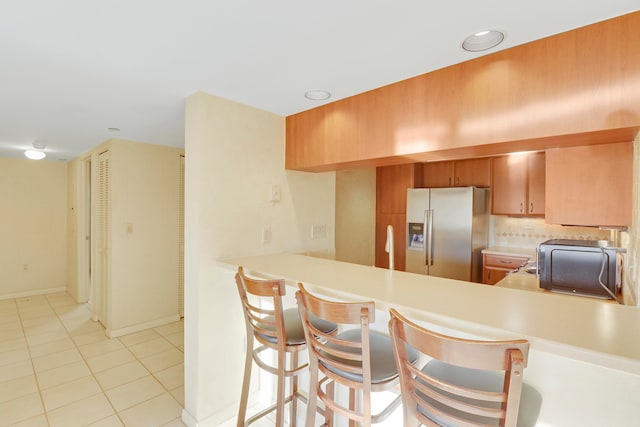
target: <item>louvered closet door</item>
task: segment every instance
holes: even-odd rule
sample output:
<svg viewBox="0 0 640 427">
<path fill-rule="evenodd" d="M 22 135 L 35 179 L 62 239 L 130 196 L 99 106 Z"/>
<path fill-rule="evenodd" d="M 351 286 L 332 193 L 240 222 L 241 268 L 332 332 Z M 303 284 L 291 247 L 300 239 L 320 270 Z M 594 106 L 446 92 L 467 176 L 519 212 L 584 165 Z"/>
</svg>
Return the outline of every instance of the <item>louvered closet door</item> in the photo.
<svg viewBox="0 0 640 427">
<path fill-rule="evenodd" d="M 180 157 L 180 172 L 179 203 L 179 311 L 180 317 L 184 317 L 184 221 L 185 199 L 185 159 L 182 154 Z"/>
<path fill-rule="evenodd" d="M 109 247 L 110 225 L 110 176 L 109 165 L 110 159 L 109 152 L 107 151 L 98 155 L 98 201 L 97 224 L 97 237 L 96 282 L 95 290 L 97 314 L 98 320 L 106 327 L 108 327 L 107 311 L 107 298 L 109 282 Z"/>
</svg>

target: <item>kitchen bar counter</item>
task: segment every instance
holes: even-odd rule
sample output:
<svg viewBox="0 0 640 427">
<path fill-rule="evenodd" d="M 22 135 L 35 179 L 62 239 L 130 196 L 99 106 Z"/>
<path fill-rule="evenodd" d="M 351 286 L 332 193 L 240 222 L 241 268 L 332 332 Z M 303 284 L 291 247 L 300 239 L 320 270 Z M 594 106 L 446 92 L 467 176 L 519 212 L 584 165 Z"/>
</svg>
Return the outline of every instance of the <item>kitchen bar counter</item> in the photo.
<svg viewBox="0 0 640 427">
<path fill-rule="evenodd" d="M 640 309 L 544 292 L 533 292 L 432 277 L 292 254 L 274 254 L 218 261 L 219 268 L 234 270 L 241 264 L 248 273 L 284 279 L 289 287 L 287 297 L 291 298 L 298 281 L 303 282 L 310 291 L 330 297 L 346 300 L 374 300 L 379 311 L 376 323 L 385 322 L 384 315 L 392 307 L 425 326 L 454 335 L 492 339 L 525 338 L 532 342 L 524 377 L 526 382 L 539 391 L 543 399 L 537 427 L 583 427 L 611 425 L 618 427 L 637 426 L 640 383 Z"/>
<path fill-rule="evenodd" d="M 242 264 L 248 270 L 270 276 L 283 278 L 293 287 L 299 280 L 309 287 L 332 297 L 356 300 L 375 300 L 377 308 L 385 310 L 394 307 L 415 319 L 490 338 L 525 337 L 537 346 L 567 357 L 577 357 L 587 362 L 601 364 L 617 369 L 625 368 L 640 375 L 640 308 L 605 304 L 589 299 L 547 293 L 527 292 L 501 287 L 493 287 L 467 282 L 394 271 L 325 259 L 285 253 L 234 259 L 220 262 L 232 268 Z"/>
</svg>

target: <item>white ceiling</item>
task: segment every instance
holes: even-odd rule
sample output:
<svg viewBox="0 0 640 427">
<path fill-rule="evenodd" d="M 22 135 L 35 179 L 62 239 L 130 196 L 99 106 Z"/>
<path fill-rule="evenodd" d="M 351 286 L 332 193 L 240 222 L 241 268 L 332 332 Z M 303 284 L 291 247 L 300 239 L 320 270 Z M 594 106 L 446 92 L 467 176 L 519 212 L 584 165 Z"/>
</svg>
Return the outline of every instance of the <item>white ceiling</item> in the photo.
<svg viewBox="0 0 640 427">
<path fill-rule="evenodd" d="M 468 1 L 388 0 L 327 0 L 316 2 L 297 0 L 186 0 L 180 1 L 158 0 L 3 0 L 0 4 L 0 157 L 17 157 L 35 141 L 46 145 L 47 160 L 68 160 L 112 137 L 172 146 L 184 146 L 184 99 L 195 92 L 203 91 L 285 116 L 323 104 L 304 99 L 304 91 L 323 88 L 333 93 L 329 102 L 480 56 L 460 49 L 463 38 L 483 29 L 498 29 L 507 34 L 504 43 L 486 54 L 640 9 L 639 0 L 548 0 L 526 1 L 503 0 Z M 110 126 L 122 129 L 117 133 L 106 131 Z"/>
</svg>

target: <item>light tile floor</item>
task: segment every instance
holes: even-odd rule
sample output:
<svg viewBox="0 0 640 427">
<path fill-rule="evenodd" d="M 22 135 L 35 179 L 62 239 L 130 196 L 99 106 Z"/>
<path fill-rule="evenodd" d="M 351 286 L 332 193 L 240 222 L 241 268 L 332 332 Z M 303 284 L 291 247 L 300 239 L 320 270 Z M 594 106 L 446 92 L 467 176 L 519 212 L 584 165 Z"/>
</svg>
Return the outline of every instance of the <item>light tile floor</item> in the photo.
<svg viewBox="0 0 640 427">
<path fill-rule="evenodd" d="M 104 329 L 98 322 L 91 321 L 88 305 L 78 304 L 65 292 L 17 299 L 0 300 L 0 426 L 59 427 L 88 426 L 100 427 L 121 426 L 183 426 L 180 417 L 184 403 L 183 322 L 178 322 L 113 339 L 106 337 Z"/>
</svg>

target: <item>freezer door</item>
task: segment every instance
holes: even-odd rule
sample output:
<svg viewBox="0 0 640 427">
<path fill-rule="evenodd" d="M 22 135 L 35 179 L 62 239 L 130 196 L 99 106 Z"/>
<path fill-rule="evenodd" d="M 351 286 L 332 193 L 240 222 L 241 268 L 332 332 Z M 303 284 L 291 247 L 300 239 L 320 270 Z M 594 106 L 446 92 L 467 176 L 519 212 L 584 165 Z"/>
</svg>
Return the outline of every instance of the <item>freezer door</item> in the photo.
<svg viewBox="0 0 640 427">
<path fill-rule="evenodd" d="M 468 186 L 463 188 L 453 188 L 431 189 L 430 198 L 430 208 L 433 213 L 431 226 L 432 232 L 433 249 L 431 257 L 432 262 L 427 269 L 429 275 L 469 281 L 472 281 L 472 237 L 473 203 L 473 188 Z"/>
<path fill-rule="evenodd" d="M 425 222 L 425 218 L 429 209 L 429 189 L 407 189 L 407 209 L 406 213 L 407 223 L 407 240 L 405 243 L 406 252 L 405 261 L 405 271 L 422 274 L 427 274 L 426 255 L 426 242 L 427 244 L 426 234 L 427 228 Z"/>
</svg>

